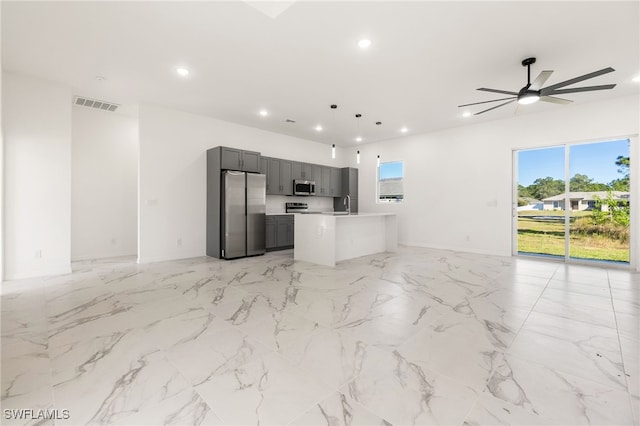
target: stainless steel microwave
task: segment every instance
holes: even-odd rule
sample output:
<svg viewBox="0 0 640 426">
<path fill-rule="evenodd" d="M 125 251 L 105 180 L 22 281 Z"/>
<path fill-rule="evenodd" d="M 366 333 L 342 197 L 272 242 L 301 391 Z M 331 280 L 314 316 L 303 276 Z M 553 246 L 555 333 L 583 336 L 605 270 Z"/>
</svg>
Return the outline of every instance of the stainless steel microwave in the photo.
<svg viewBox="0 0 640 426">
<path fill-rule="evenodd" d="M 299 180 L 293 180 L 293 189 L 294 195 L 315 195 L 315 191 L 316 187 L 315 181 Z"/>
</svg>

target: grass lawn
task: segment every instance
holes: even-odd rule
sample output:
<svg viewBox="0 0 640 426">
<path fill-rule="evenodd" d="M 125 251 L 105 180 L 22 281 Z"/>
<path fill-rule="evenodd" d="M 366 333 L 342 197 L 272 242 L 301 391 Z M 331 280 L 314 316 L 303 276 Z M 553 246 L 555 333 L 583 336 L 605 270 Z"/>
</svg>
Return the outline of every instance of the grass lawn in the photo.
<svg viewBox="0 0 640 426">
<path fill-rule="evenodd" d="M 564 221 L 560 219 L 565 213 L 561 211 L 532 211 L 519 212 L 518 223 L 518 251 L 530 253 L 564 256 Z M 570 235 L 569 245 L 570 249 L 570 256 L 576 258 L 629 262 L 629 244 L 602 236 L 592 236 Z M 547 220 L 531 216 L 552 216 L 559 217 L 559 220 Z M 575 212 L 571 217 L 588 216 L 590 212 Z"/>
</svg>

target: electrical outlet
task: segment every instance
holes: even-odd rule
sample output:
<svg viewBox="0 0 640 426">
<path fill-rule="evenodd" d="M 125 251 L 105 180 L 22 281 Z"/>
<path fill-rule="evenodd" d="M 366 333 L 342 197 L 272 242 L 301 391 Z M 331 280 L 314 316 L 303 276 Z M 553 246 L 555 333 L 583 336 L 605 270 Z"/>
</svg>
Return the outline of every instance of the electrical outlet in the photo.
<svg viewBox="0 0 640 426">
<path fill-rule="evenodd" d="M 113 245 L 117 244 L 117 242 L 116 238 L 112 238 L 111 240 L 111 244 Z"/>
<path fill-rule="evenodd" d="M 38 249 L 35 254 L 35 257 L 38 258 L 42 258 L 42 250 L 40 249 Z"/>
<path fill-rule="evenodd" d="M 178 238 L 177 241 L 177 246 L 182 246 L 182 238 Z"/>
</svg>

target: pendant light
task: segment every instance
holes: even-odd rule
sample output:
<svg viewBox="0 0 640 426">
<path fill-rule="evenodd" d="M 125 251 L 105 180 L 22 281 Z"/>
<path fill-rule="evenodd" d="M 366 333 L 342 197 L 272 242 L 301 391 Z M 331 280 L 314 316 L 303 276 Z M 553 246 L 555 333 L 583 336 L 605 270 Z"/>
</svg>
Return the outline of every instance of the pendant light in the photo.
<svg viewBox="0 0 640 426">
<path fill-rule="evenodd" d="M 380 165 L 380 155 L 377 155 L 377 166 L 379 169 Z M 381 121 L 377 121 L 375 124 L 378 126 L 382 125 L 382 122 Z"/>
<path fill-rule="evenodd" d="M 337 109 L 337 105 L 333 103 L 330 107 L 332 110 L 332 117 L 333 131 L 332 135 L 335 143 L 336 126 L 335 128 L 335 110 Z M 334 142 L 332 145 L 332 149 L 331 153 L 332 159 L 336 159 L 336 147 Z"/>
<path fill-rule="evenodd" d="M 360 142 L 362 139 L 360 135 L 360 131 L 359 118 L 363 115 L 359 114 L 355 114 L 357 127 L 357 130 L 356 135 L 357 133 L 356 140 L 358 142 Z M 356 160 L 357 164 L 360 164 L 360 152 L 359 150 L 357 151 Z"/>
</svg>

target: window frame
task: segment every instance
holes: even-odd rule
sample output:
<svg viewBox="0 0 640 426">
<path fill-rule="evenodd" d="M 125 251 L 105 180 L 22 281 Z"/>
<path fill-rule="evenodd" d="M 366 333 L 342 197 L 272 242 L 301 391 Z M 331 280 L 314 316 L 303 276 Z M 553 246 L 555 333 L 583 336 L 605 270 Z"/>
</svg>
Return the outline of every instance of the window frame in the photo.
<svg viewBox="0 0 640 426">
<path fill-rule="evenodd" d="M 376 168 L 376 203 L 383 204 L 396 204 L 403 203 L 406 194 L 405 193 L 404 183 L 405 175 L 405 165 L 403 160 L 396 160 L 392 161 L 381 162 Z M 380 189 L 380 171 L 383 165 L 388 164 L 392 164 L 394 163 L 400 163 L 402 172 L 401 180 L 402 188 L 402 192 L 399 197 L 385 198 L 381 198 Z"/>
</svg>

